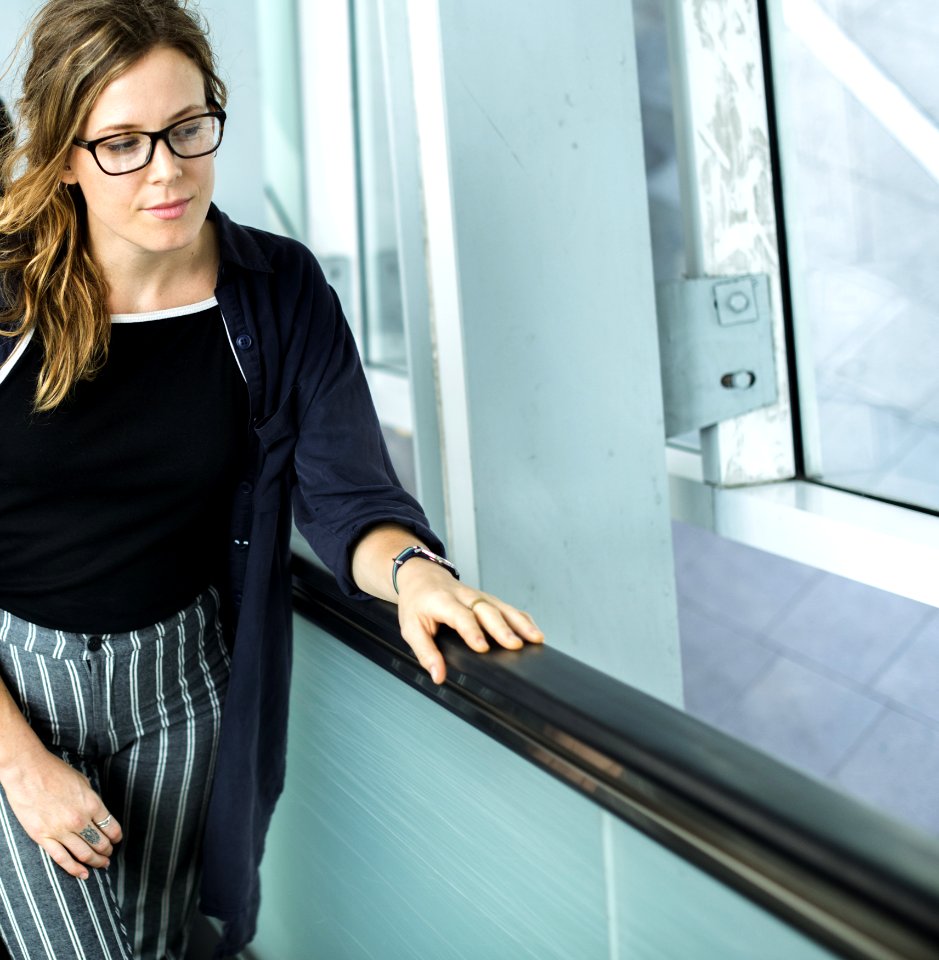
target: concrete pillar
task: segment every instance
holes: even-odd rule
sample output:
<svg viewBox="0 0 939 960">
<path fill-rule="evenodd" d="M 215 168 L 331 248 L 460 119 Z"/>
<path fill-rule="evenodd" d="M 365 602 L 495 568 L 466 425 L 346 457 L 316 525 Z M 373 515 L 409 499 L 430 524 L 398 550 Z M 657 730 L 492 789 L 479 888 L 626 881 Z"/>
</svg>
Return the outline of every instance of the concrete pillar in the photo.
<svg viewBox="0 0 939 960">
<path fill-rule="evenodd" d="M 426 262 L 402 264 L 405 276 L 426 271 L 435 368 L 412 376 L 433 376 L 437 389 L 443 485 L 452 554 L 470 579 L 535 613 L 554 646 L 676 705 L 682 698 L 665 463 L 653 279 L 631 5 L 620 0 L 593 0 L 588 9 L 573 0 L 384 0 L 384 16 L 408 16 L 413 90 L 392 90 L 392 98 L 410 97 L 415 108 L 423 193 Z"/>
</svg>

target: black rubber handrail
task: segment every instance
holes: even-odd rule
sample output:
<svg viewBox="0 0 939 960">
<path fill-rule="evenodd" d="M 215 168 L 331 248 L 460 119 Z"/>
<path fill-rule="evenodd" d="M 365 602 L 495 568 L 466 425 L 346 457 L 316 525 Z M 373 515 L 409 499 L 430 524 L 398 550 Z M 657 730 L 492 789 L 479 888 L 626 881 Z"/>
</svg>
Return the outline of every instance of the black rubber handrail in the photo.
<svg viewBox="0 0 939 960">
<path fill-rule="evenodd" d="M 432 683 L 400 636 L 393 606 L 379 601 L 357 602 L 344 598 L 331 577 L 305 559 L 294 556 L 294 604 L 303 616 L 479 729 L 837 953 L 850 958 L 933 960 L 939 956 L 939 842 L 903 825 L 670 706 L 546 646 L 476 655 L 446 629 L 438 639 L 448 665 L 448 681 L 440 688 Z"/>
</svg>

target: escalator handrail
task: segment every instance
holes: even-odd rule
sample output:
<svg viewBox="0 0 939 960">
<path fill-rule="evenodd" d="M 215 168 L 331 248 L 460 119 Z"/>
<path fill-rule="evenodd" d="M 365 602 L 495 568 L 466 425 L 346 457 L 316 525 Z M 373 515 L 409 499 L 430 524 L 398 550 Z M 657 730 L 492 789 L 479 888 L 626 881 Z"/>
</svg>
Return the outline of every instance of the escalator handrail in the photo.
<svg viewBox="0 0 939 960">
<path fill-rule="evenodd" d="M 422 670 L 399 632 L 393 605 L 378 601 L 353 601 L 342 595 L 332 577 L 303 557 L 294 556 L 294 601 L 299 613 L 360 653 L 672 850 L 840 954 L 857 958 L 894 957 L 916 960 L 939 957 L 939 843 L 678 710 L 550 647 L 527 646 L 523 651 L 495 650 L 483 657 L 473 653 L 449 630 L 437 637 L 448 665 L 448 682 L 438 688 Z"/>
</svg>

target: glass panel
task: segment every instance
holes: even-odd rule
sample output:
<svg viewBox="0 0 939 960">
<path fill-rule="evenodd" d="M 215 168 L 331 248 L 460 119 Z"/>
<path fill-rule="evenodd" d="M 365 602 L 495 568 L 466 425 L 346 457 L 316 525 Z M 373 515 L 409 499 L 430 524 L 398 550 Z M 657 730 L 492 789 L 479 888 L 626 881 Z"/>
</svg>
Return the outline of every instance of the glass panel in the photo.
<svg viewBox="0 0 939 960">
<path fill-rule="evenodd" d="M 364 351 L 367 363 L 407 373 L 407 365 L 399 268 L 391 152 L 386 107 L 385 74 L 377 0 L 354 0 L 353 35 L 356 91 L 356 127 L 358 142 L 359 203 L 361 259 L 363 265 Z"/>
<path fill-rule="evenodd" d="M 833 955 L 702 871 L 606 813 L 589 800 L 374 665 L 310 623 L 297 618 L 288 743 L 288 781 L 272 822 L 262 869 L 263 902 L 252 953 L 261 960 L 434 958 L 440 960 L 537 957 L 541 960 L 673 957 L 700 960 L 751 960 L 758 943 L 760 960 L 826 960 Z"/>
<path fill-rule="evenodd" d="M 939 222 L 939 98 L 934 66 L 939 24 L 934 0 L 776 0 L 771 4 L 774 75 L 780 119 L 779 134 L 809 473 L 831 484 L 929 508 L 939 509 L 939 386 L 934 371 L 939 338 L 939 276 L 934 263 Z"/>
</svg>

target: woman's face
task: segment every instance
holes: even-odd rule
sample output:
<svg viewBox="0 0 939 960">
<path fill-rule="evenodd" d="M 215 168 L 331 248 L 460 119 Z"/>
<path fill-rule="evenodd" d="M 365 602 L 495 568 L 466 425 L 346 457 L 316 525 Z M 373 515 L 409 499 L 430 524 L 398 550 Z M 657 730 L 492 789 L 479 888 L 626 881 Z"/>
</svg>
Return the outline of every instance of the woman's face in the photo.
<svg viewBox="0 0 939 960">
<path fill-rule="evenodd" d="M 62 180 L 80 185 L 87 207 L 91 254 L 102 265 L 172 252 L 195 253 L 214 187 L 213 155 L 187 159 L 174 156 L 164 141 L 157 142 L 149 165 L 139 170 L 117 176 L 105 175 L 88 149 L 73 147 Z M 97 100 L 79 134 L 82 139 L 91 140 L 126 131 L 159 131 L 175 121 L 207 112 L 203 76 L 194 62 L 178 50 L 157 46 L 106 87 Z"/>
</svg>

